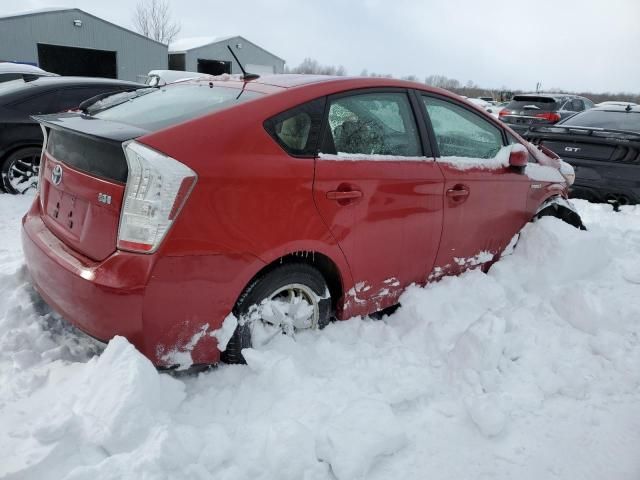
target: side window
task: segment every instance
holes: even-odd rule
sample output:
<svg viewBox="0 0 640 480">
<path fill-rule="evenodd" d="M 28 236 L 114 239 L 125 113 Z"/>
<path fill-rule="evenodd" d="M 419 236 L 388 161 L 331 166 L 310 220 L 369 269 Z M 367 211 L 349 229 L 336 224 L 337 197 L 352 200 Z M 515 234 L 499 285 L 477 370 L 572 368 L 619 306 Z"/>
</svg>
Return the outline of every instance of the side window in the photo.
<svg viewBox="0 0 640 480">
<path fill-rule="evenodd" d="M 330 99 L 328 118 L 328 126 L 321 151 L 330 154 L 383 155 L 394 156 L 422 156 L 422 151 L 416 123 L 407 94 L 400 92 L 376 92 L 372 93 L 362 93 Z"/>
<path fill-rule="evenodd" d="M 39 94 L 38 94 L 16 102 L 11 104 L 11 108 L 24 113 L 32 115 L 37 114 L 47 114 L 56 112 L 57 98 L 57 91 L 51 91 Z"/>
<path fill-rule="evenodd" d="M 321 126 L 322 118 L 324 111 L 325 99 L 321 98 L 307 103 L 281 113 L 265 121 L 264 126 L 267 131 L 289 154 L 301 156 L 315 156 L 317 149 Z"/>
<path fill-rule="evenodd" d="M 436 139 L 439 151 L 441 157 L 460 157 L 485 159 L 494 158 L 503 146 L 503 139 L 500 129 L 478 115 L 454 103 L 427 96 L 422 96 Z"/>
<path fill-rule="evenodd" d="M 3 73 L 1 74 L 0 75 L 0 82 L 10 81 L 20 79 L 24 78 L 23 77 L 23 75 L 19 73 Z"/>
<path fill-rule="evenodd" d="M 563 109 L 568 111 L 577 112 L 584 110 L 584 105 L 582 101 L 582 100 L 577 99 L 574 99 L 567 101 Z"/>
</svg>

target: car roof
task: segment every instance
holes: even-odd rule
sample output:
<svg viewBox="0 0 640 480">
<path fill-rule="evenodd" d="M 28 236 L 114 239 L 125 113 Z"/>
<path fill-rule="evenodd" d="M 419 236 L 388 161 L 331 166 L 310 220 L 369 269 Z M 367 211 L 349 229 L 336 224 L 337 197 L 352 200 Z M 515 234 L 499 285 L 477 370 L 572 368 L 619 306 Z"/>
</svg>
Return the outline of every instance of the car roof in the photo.
<svg viewBox="0 0 640 480">
<path fill-rule="evenodd" d="M 0 62 L 0 74 L 4 74 L 8 73 L 15 74 L 27 74 L 41 76 L 56 76 L 56 74 L 43 70 L 38 67 L 32 65 L 9 62 Z"/>
<path fill-rule="evenodd" d="M 598 111 L 624 112 L 640 113 L 640 105 L 631 104 L 625 105 L 620 105 L 608 104 L 610 105 L 598 106 L 589 110 Z"/>
<path fill-rule="evenodd" d="M 222 86 L 226 84 L 233 84 L 236 88 L 240 88 L 245 84 L 246 88 L 267 93 L 274 93 L 279 91 L 313 85 L 317 86 L 324 85 L 343 86 L 345 90 L 363 88 L 405 88 L 416 89 L 440 94 L 451 98 L 458 99 L 462 97 L 444 89 L 429 86 L 420 83 L 390 78 L 380 77 L 337 76 L 296 74 L 287 74 L 267 75 L 245 82 L 240 75 L 234 75 L 222 74 L 215 79 L 201 78 L 195 78 L 179 83 L 200 82 L 210 82 Z"/>
<path fill-rule="evenodd" d="M 576 98 L 584 98 L 574 94 L 554 93 L 523 93 L 521 94 L 517 94 L 513 97 L 544 97 L 557 99 Z"/>
<path fill-rule="evenodd" d="M 145 85 L 140 83 L 122 80 L 105 78 L 87 77 L 61 76 L 57 77 L 40 77 L 32 81 L 26 82 L 34 86 L 59 86 L 92 85 L 107 85 L 111 84 L 116 85 L 128 85 L 132 86 L 145 87 Z"/>
</svg>

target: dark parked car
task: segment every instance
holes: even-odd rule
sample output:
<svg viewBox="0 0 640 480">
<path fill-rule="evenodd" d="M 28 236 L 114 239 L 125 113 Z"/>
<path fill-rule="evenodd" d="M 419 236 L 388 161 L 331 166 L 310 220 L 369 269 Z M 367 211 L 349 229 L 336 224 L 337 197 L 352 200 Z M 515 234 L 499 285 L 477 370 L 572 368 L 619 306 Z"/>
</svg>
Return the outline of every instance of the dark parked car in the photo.
<svg viewBox="0 0 640 480">
<path fill-rule="evenodd" d="M 561 120 L 594 107 L 594 103 L 583 97 L 574 95 L 546 93 L 533 93 L 514 96 L 511 101 L 499 114 L 499 118 L 513 129 L 519 133 L 523 133 L 531 126 L 555 124 Z"/>
<path fill-rule="evenodd" d="M 77 109 L 81 102 L 94 96 L 111 92 L 119 92 L 148 87 L 138 83 L 106 79 L 75 77 L 43 77 L 30 80 L 19 79 L 0 83 L 0 172 L 2 179 L 1 185 L 7 193 L 23 193 L 37 184 L 39 162 L 43 138 L 41 129 L 38 123 L 31 119 L 31 115 L 53 113 Z"/>
<path fill-rule="evenodd" d="M 552 150 L 574 166 L 576 177 L 575 182 L 571 190 L 573 196 L 599 202 L 605 201 L 611 203 L 615 206 L 640 202 L 640 106 L 627 105 L 596 108 L 573 116 L 552 127 L 533 127 L 524 135 L 535 144 L 542 145 Z"/>
<path fill-rule="evenodd" d="M 18 79 L 33 79 L 45 76 L 58 76 L 54 73 L 48 72 L 32 65 L 7 62 L 0 62 L 0 83 Z"/>
</svg>

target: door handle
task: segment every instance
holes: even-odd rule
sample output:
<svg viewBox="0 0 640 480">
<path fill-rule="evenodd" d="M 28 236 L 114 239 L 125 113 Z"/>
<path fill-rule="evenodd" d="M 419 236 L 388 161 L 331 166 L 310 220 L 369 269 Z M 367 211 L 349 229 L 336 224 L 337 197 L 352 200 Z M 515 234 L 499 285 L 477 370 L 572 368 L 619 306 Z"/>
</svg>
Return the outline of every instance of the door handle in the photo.
<svg viewBox="0 0 640 480">
<path fill-rule="evenodd" d="M 328 191 L 326 194 L 326 198 L 332 200 L 350 200 L 357 199 L 362 197 L 362 191 L 358 190 L 339 191 L 337 190 L 335 191 Z"/>
<path fill-rule="evenodd" d="M 456 186 L 447 190 L 446 193 L 447 197 L 454 199 L 461 199 L 469 196 L 470 192 L 469 188 L 463 185 L 456 185 Z"/>
</svg>

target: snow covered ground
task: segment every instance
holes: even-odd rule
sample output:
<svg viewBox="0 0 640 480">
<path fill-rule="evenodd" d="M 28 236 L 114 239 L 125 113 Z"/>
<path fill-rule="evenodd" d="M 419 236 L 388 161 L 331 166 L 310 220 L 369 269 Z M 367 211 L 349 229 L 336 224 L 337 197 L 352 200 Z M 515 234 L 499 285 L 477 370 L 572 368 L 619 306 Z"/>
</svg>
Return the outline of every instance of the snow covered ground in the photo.
<svg viewBox="0 0 640 480">
<path fill-rule="evenodd" d="M 0 196 L 0 479 L 279 479 L 500 479 L 636 480 L 640 479 L 640 208 L 626 207 L 614 214 L 608 206 L 577 202 L 589 232 L 580 232 L 550 217 L 526 227 L 515 250 L 485 274 L 475 271 L 423 288 L 412 288 L 402 296 L 402 308 L 383 320 L 354 319 L 291 338 L 282 336 L 263 350 L 249 351 L 247 366 L 223 366 L 197 377 L 175 378 L 159 373 L 122 338 L 115 338 L 104 351 L 76 333 L 34 296 L 25 273 L 19 241 L 19 221 L 31 198 Z"/>
</svg>

